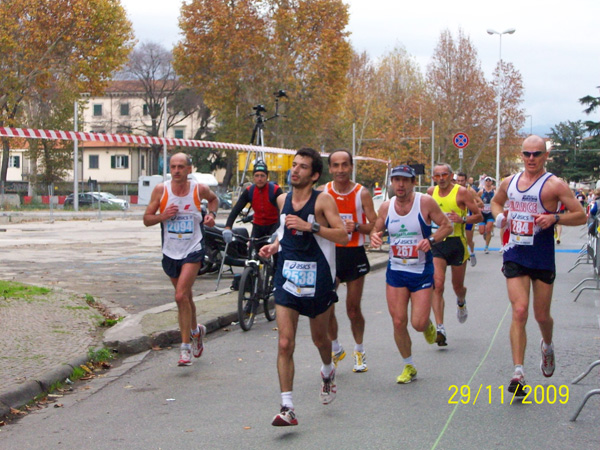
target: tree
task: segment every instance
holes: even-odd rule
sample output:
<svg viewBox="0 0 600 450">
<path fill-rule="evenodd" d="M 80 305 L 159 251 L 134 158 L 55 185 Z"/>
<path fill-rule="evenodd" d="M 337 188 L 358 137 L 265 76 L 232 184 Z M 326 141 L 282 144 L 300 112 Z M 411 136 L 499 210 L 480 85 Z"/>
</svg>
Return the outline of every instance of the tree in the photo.
<svg viewBox="0 0 600 450">
<path fill-rule="evenodd" d="M 549 171 L 566 180 L 577 182 L 590 179 L 594 180 L 599 178 L 600 158 L 600 153 L 591 151 L 585 151 L 585 147 L 590 148 L 588 140 L 583 138 L 586 128 L 581 121 L 568 121 L 562 122 L 552 128 L 549 137 L 552 141 L 554 147 L 551 152 L 551 158 L 548 162 L 547 166 Z"/>
<path fill-rule="evenodd" d="M 124 63 L 133 43 L 132 25 L 127 19 L 125 11 L 117 0 L 3 0 L 0 4 L 0 42 L 2 46 L 0 61 L 2 72 L 0 79 L 0 126 L 16 126 L 22 116 L 22 103 L 43 91 L 58 85 L 73 92 L 100 92 L 112 73 Z M 3 159 L 0 179 L 6 182 L 6 177 L 10 144 L 8 139 L 3 139 Z"/>
<path fill-rule="evenodd" d="M 495 143 L 497 116 L 495 93 L 500 91 L 502 95 L 502 112 L 501 132 L 504 139 L 501 174 L 508 170 L 508 163 L 517 151 L 513 145 L 513 140 L 517 138 L 517 123 L 523 123 L 524 118 L 519 107 L 522 102 L 523 91 L 521 77 L 511 64 L 500 62 L 494 74 L 494 79 L 492 83 L 487 82 L 481 69 L 476 50 L 468 37 L 460 29 L 456 43 L 449 30 L 441 32 L 440 40 L 427 70 L 428 85 L 434 108 L 431 119 L 435 121 L 437 159 L 458 166 L 458 153 L 453 146 L 452 137 L 459 131 L 466 132 L 470 138 L 470 144 L 464 151 L 465 167 L 469 173 L 482 172 L 493 173 L 496 159 Z"/>
<path fill-rule="evenodd" d="M 144 42 L 133 50 L 126 65 L 116 78 L 123 80 L 131 80 L 135 82 L 130 85 L 135 88 L 131 94 L 142 98 L 149 114 L 139 114 L 141 126 L 133 131 L 142 132 L 150 136 L 158 137 L 163 135 L 163 113 L 164 99 L 167 99 L 167 112 L 166 125 L 168 129 L 182 122 L 195 113 L 200 120 L 200 125 L 194 133 L 194 139 L 204 139 L 209 135 L 208 128 L 211 117 L 210 111 L 204 103 L 202 95 L 195 90 L 185 86 L 174 70 L 172 63 L 173 58 L 172 53 L 163 46 L 154 42 Z M 162 152 L 162 145 L 152 145 L 149 169 L 151 173 L 158 173 L 158 159 Z"/>
<path fill-rule="evenodd" d="M 182 7 L 180 25 L 184 37 L 174 50 L 174 66 L 185 81 L 203 92 L 206 103 L 215 112 L 218 125 L 215 138 L 232 142 L 246 142 L 253 125 L 248 118 L 252 106 L 265 103 L 265 99 L 280 89 L 286 90 L 290 99 L 285 106 L 286 118 L 275 126 L 276 136 L 269 131 L 265 138 L 267 145 L 291 147 L 305 145 L 320 147 L 333 141 L 332 125 L 345 91 L 347 71 L 351 55 L 348 33 L 344 31 L 348 21 L 348 7 L 338 0 L 194 0 Z M 224 184 L 232 177 L 234 158 L 230 158 Z"/>
</svg>

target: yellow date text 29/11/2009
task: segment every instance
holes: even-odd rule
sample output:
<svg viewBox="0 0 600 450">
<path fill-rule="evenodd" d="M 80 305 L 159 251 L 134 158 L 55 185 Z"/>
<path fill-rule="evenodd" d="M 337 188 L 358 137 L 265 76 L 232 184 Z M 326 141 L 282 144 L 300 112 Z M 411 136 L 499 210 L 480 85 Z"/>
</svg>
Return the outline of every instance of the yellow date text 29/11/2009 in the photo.
<svg viewBox="0 0 600 450">
<path fill-rule="evenodd" d="M 502 404 L 506 402 L 512 404 L 515 399 L 524 404 L 566 404 L 569 399 L 569 387 L 565 385 L 558 386 L 550 385 L 546 386 L 540 385 L 533 386 L 525 385 L 524 390 L 525 394 L 518 397 L 510 393 L 505 393 L 506 387 L 501 385 L 496 387 L 489 385 L 485 386 L 480 384 L 476 390 L 468 385 L 457 386 L 452 384 L 449 388 L 450 393 L 449 404 L 470 404 L 475 405 L 477 402 L 491 404 L 495 402 Z"/>
</svg>

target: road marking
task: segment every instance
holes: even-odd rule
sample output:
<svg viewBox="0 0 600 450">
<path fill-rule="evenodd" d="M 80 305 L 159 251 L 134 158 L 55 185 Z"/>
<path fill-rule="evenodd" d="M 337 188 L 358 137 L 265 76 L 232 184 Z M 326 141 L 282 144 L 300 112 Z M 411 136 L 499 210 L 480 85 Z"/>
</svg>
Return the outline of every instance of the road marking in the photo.
<svg viewBox="0 0 600 450">
<path fill-rule="evenodd" d="M 499 332 L 500 328 L 506 317 L 508 313 L 511 308 L 511 304 L 509 303 L 502 318 L 499 323 L 497 327 L 486 352 L 467 383 L 470 387 L 472 381 L 487 358 Z M 457 403 L 453 409 L 448 418 L 438 437 L 430 450 L 434 450 L 438 445 L 446 431 L 459 405 Z"/>
</svg>

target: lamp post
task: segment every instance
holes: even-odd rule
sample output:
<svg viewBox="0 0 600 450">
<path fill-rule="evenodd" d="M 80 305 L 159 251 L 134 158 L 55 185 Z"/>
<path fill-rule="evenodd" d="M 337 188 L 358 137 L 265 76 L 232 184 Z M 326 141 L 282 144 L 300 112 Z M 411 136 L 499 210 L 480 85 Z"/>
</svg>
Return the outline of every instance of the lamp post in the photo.
<svg viewBox="0 0 600 450">
<path fill-rule="evenodd" d="M 497 137 L 496 160 L 496 183 L 500 183 L 500 141 L 501 99 L 501 88 L 500 81 L 498 85 L 497 104 Z M 502 65 L 501 50 L 502 34 L 512 34 L 516 31 L 514 28 L 510 28 L 502 32 L 499 32 L 492 29 L 488 29 L 487 33 L 491 35 L 495 34 L 499 35 L 499 53 L 500 71 L 499 75 L 502 76 Z"/>
</svg>

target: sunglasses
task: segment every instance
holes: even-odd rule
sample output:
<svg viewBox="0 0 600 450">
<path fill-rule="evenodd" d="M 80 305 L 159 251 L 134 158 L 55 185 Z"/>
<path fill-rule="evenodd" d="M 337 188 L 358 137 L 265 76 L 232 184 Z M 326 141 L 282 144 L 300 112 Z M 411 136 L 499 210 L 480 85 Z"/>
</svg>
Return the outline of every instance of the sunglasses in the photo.
<svg viewBox="0 0 600 450">
<path fill-rule="evenodd" d="M 449 172 L 445 172 L 440 174 L 435 174 L 434 173 L 433 178 L 437 180 L 437 179 L 444 178 L 444 179 L 448 177 L 450 175 Z"/>
<path fill-rule="evenodd" d="M 522 151 L 522 155 L 526 158 L 530 158 L 532 155 L 535 159 L 536 158 L 540 156 L 545 152 L 540 151 L 530 152 L 526 151 Z"/>
</svg>

